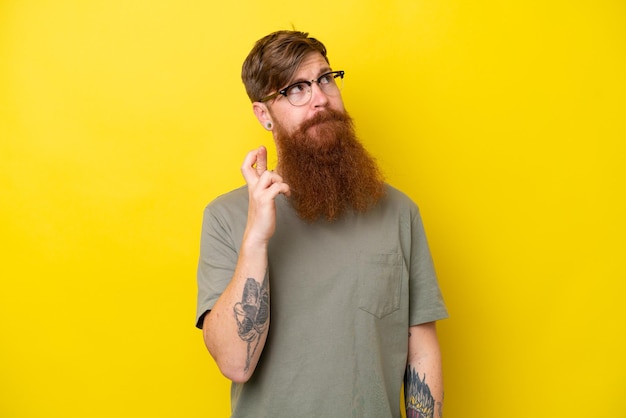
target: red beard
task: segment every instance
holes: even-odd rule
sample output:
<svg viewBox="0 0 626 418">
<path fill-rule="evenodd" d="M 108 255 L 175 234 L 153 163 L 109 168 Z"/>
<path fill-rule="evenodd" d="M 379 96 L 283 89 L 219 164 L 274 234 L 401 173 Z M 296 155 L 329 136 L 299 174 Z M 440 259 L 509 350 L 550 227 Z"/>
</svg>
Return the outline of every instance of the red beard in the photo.
<svg viewBox="0 0 626 418">
<path fill-rule="evenodd" d="M 309 120 L 305 121 L 292 135 L 288 134 L 280 125 L 276 123 L 276 140 L 279 158 L 278 171 L 290 187 L 292 203 L 301 218 L 308 221 L 314 221 L 323 218 L 330 221 L 335 220 L 348 211 L 363 212 L 375 204 L 384 194 L 384 180 L 375 161 L 356 138 L 353 122 L 348 114 L 332 110 L 328 110 L 319 113 Z"/>
</svg>

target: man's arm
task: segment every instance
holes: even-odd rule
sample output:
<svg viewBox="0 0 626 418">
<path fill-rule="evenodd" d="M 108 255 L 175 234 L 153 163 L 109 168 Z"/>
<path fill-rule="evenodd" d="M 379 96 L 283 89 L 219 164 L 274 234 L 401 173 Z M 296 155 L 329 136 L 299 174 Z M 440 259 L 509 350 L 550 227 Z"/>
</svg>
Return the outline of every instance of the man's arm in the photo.
<svg viewBox="0 0 626 418">
<path fill-rule="evenodd" d="M 248 153 L 241 169 L 248 185 L 249 197 L 248 217 L 237 265 L 232 279 L 209 313 L 204 317 L 203 330 L 204 342 L 223 374 L 232 381 L 241 383 L 247 381 L 253 373 L 265 343 L 270 322 L 269 313 L 268 245 L 275 230 L 276 221 L 275 198 L 280 193 L 289 194 L 289 188 L 278 174 L 267 170 L 267 150 L 263 147 Z"/>
<path fill-rule="evenodd" d="M 404 382 L 405 392 L 406 414 L 407 418 L 441 418 L 443 413 L 443 384 L 441 356 L 436 330 L 435 322 L 409 327 L 409 341 L 407 365 Z"/>
</svg>

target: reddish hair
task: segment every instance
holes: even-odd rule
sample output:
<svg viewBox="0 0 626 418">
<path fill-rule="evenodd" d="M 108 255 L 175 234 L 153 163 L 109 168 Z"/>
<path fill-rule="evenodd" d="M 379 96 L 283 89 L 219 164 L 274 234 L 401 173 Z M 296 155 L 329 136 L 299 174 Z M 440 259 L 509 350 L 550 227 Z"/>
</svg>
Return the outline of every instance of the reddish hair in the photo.
<svg viewBox="0 0 626 418">
<path fill-rule="evenodd" d="M 242 68 L 242 79 L 249 97 L 252 102 L 258 101 L 288 84 L 304 59 L 310 53 L 317 52 L 321 54 L 328 64 L 327 52 L 325 46 L 315 38 L 309 37 L 308 33 L 296 31 L 277 31 L 266 36 L 257 41 L 244 62 Z"/>
</svg>

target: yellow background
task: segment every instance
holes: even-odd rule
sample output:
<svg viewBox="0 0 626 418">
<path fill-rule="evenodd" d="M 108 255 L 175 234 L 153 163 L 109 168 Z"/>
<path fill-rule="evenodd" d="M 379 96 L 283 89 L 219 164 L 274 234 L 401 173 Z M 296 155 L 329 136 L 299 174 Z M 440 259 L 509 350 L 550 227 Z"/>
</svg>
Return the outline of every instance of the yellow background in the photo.
<svg viewBox="0 0 626 418">
<path fill-rule="evenodd" d="M 622 417 L 626 415 L 625 268 L 626 3 L 617 0 L 579 1 L 390 1 L 356 0 L 334 3 L 279 1 L 3 1 L 0 11 L 0 417 L 226 417 L 229 410 L 229 385 L 213 364 L 194 325 L 196 267 L 202 209 L 215 196 L 243 183 L 238 170 L 246 151 L 261 144 L 271 145 L 271 137 L 256 123 L 239 77 L 241 63 L 256 39 L 276 29 L 304 29 L 327 44 L 333 68 L 346 70 L 344 99 L 364 143 L 378 159 L 390 182 L 407 192 L 420 205 L 451 318 L 439 325 L 445 368 L 447 417 Z"/>
</svg>

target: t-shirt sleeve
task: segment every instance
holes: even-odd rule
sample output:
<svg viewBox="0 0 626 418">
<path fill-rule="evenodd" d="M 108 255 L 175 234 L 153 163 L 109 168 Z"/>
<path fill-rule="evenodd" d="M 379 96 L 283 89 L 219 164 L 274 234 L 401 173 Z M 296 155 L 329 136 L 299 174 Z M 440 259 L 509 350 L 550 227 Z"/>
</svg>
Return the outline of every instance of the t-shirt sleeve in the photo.
<svg viewBox="0 0 626 418">
<path fill-rule="evenodd" d="M 238 247 L 233 238 L 233 231 L 222 215 L 222 211 L 215 204 L 209 204 L 204 211 L 200 244 L 200 253 L 197 271 L 197 284 L 198 290 L 196 316 L 196 327 L 201 329 L 204 316 L 213 306 L 225 289 L 233 276 L 238 256 Z"/>
<path fill-rule="evenodd" d="M 448 314 L 439 285 L 432 258 L 428 244 L 421 216 L 416 206 L 411 221 L 412 236 L 411 239 L 410 282 L 409 286 L 410 296 L 409 325 L 417 325 L 447 318 Z"/>
</svg>

